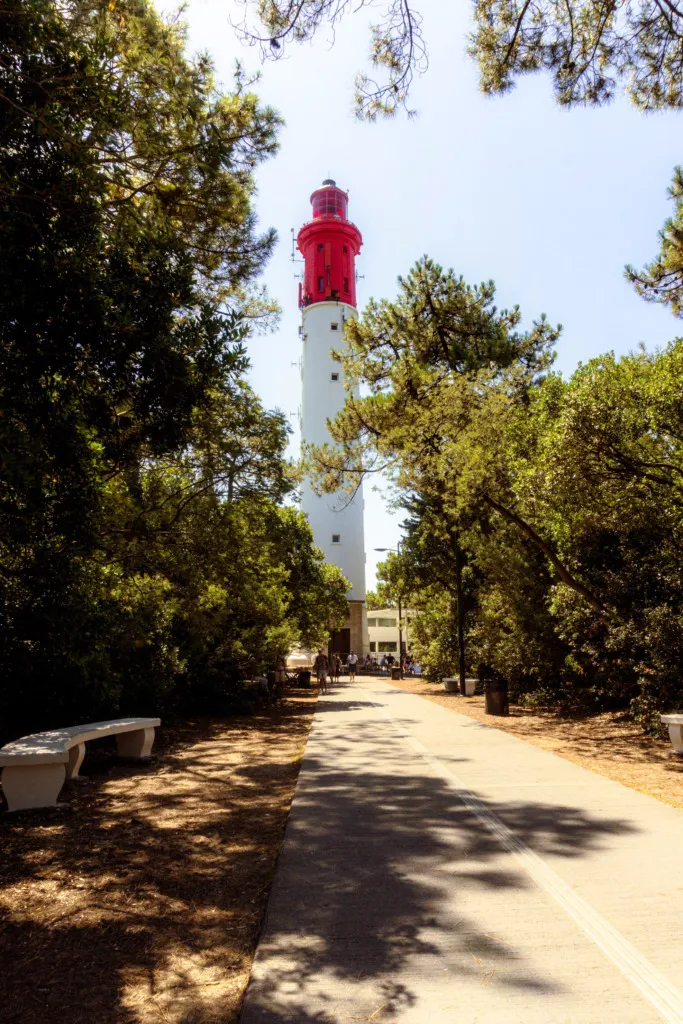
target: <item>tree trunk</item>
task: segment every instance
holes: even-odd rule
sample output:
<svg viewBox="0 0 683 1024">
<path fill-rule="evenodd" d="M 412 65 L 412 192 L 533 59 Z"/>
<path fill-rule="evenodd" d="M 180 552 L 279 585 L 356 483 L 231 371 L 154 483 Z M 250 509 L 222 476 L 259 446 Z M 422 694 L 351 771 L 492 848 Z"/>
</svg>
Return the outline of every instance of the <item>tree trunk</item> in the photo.
<svg viewBox="0 0 683 1024">
<path fill-rule="evenodd" d="M 463 560 L 462 553 L 459 543 L 457 531 L 451 531 L 451 538 L 454 558 L 456 589 L 457 613 L 458 675 L 461 695 L 466 695 L 465 625 L 465 612 L 463 596 L 462 576 Z"/>
<path fill-rule="evenodd" d="M 458 674 L 460 678 L 460 692 L 465 697 L 467 689 L 465 685 L 465 604 L 463 600 L 463 555 L 458 542 L 458 535 L 456 535 L 454 552 L 456 557 L 456 596 L 458 600 Z"/>
</svg>

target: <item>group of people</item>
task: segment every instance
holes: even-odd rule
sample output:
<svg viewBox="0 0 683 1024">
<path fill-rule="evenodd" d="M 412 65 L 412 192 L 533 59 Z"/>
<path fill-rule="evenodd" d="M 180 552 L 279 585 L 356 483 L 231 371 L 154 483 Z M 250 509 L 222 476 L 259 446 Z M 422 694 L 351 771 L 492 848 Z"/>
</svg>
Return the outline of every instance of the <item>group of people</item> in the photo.
<svg viewBox="0 0 683 1024">
<path fill-rule="evenodd" d="M 314 668 L 321 693 L 327 693 L 328 676 L 334 682 L 338 683 L 342 672 L 342 661 L 338 652 L 327 656 L 320 647 L 314 662 Z M 352 650 L 347 657 L 347 664 L 350 681 L 355 680 L 356 669 L 358 662 L 358 657 Z"/>
<path fill-rule="evenodd" d="M 379 670 L 380 674 L 391 674 L 392 669 L 397 665 L 401 668 L 403 676 L 421 676 L 421 664 L 409 653 L 405 653 L 401 662 L 391 653 L 382 656 L 378 663 L 376 658 L 372 661 L 373 666 L 377 666 Z"/>
<path fill-rule="evenodd" d="M 421 664 L 409 653 L 405 653 L 401 662 L 391 653 L 383 654 L 383 655 L 379 661 L 376 655 L 366 655 L 363 663 L 366 670 L 370 672 L 379 672 L 380 675 L 391 674 L 392 669 L 396 666 L 400 666 L 403 675 L 410 676 L 421 676 Z"/>
<path fill-rule="evenodd" d="M 398 661 L 392 653 L 383 654 L 378 663 L 376 655 L 367 654 L 362 664 L 366 671 L 390 674 L 395 665 L 399 664 L 402 670 L 402 674 L 408 676 L 421 676 L 421 665 L 408 652 L 404 656 L 402 662 Z M 338 653 L 327 655 L 320 647 L 314 662 L 314 670 L 322 694 L 327 692 L 328 678 L 334 683 L 338 683 L 342 673 L 343 665 L 342 659 Z M 352 650 L 348 655 L 346 664 L 350 681 L 355 679 L 359 658 Z"/>
</svg>

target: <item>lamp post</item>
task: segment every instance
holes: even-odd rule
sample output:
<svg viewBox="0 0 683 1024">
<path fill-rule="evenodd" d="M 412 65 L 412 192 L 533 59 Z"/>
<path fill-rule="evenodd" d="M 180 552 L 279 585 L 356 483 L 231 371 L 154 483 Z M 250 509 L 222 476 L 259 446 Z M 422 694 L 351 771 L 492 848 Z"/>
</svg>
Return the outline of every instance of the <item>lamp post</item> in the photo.
<svg viewBox="0 0 683 1024">
<path fill-rule="evenodd" d="M 398 634 L 399 638 L 398 647 L 398 663 L 400 678 L 402 678 L 402 668 L 403 662 L 401 612 L 402 614 L 400 593 L 397 598 L 398 608 Z M 393 552 L 400 555 L 402 541 L 399 540 L 396 548 L 380 547 L 373 549 L 378 552 Z"/>
</svg>

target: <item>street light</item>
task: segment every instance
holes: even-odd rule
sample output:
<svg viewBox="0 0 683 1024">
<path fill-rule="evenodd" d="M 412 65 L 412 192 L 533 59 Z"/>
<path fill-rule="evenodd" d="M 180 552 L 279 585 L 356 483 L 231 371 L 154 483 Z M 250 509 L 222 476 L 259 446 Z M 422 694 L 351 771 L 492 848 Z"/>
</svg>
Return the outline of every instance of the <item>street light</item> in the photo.
<svg viewBox="0 0 683 1024">
<path fill-rule="evenodd" d="M 401 613 L 401 599 L 399 594 L 397 599 L 398 603 L 398 632 L 399 636 L 398 653 L 398 663 L 400 678 L 402 678 L 402 667 L 403 663 Z M 378 552 L 393 552 L 400 555 L 402 540 L 398 540 L 397 548 L 381 547 L 373 548 Z"/>
</svg>

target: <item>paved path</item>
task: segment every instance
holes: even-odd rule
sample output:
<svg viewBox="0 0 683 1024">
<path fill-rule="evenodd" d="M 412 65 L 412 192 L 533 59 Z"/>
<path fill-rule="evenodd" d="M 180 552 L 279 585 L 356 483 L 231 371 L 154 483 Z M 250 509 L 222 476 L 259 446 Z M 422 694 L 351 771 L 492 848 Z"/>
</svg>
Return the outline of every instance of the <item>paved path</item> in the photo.
<svg viewBox="0 0 683 1024">
<path fill-rule="evenodd" d="M 683 1024 L 683 813 L 497 730 L 381 682 L 361 679 L 321 698 L 309 738 L 241 1024 L 340 1024 L 354 1020 L 393 1024 Z"/>
</svg>

